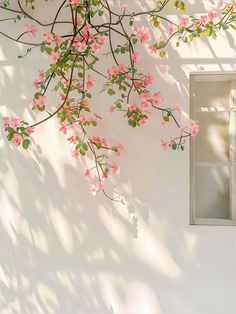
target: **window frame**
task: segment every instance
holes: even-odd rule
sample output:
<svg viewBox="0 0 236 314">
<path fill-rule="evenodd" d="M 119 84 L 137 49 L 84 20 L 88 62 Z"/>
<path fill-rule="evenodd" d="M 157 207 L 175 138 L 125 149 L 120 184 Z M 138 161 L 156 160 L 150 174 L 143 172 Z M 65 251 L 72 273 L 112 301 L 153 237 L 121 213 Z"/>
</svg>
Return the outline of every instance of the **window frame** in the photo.
<svg viewBox="0 0 236 314">
<path fill-rule="evenodd" d="M 236 226 L 236 216 L 234 219 L 210 218 L 197 218 L 195 208 L 195 190 L 196 192 L 195 185 L 195 165 L 194 161 L 195 147 L 194 142 L 195 144 L 195 138 L 191 137 L 190 141 L 189 158 L 189 164 L 190 186 L 190 225 L 226 226 Z M 194 120 L 194 98 L 192 97 L 193 89 L 193 79 L 197 76 L 218 76 L 222 75 L 223 76 L 230 75 L 235 76 L 236 81 L 236 71 L 194 71 L 189 73 L 189 102 L 190 106 L 189 110 L 190 118 Z M 230 204 L 232 201 L 232 179 L 229 183 L 230 185 Z M 234 107 L 234 118 L 236 122 L 236 110 Z M 230 205 L 231 212 L 232 214 L 232 209 Z M 236 165 L 236 159 L 235 161 L 235 167 Z M 235 128 L 236 130 L 236 125 Z"/>
</svg>

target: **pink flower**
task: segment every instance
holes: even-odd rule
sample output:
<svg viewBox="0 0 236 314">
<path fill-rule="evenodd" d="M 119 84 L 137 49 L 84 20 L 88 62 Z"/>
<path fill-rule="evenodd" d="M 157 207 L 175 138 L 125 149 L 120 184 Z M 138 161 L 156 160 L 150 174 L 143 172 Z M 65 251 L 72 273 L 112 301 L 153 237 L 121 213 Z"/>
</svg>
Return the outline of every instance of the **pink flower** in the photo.
<svg viewBox="0 0 236 314">
<path fill-rule="evenodd" d="M 145 78 L 143 82 L 145 87 L 146 86 L 147 86 L 151 84 L 153 80 L 153 76 L 150 74 L 149 73 L 146 77 L 146 80 Z"/>
<path fill-rule="evenodd" d="M 26 134 L 31 135 L 34 131 L 34 127 L 29 126 L 25 129 L 25 133 L 28 133 Z"/>
<path fill-rule="evenodd" d="M 44 82 L 45 80 L 45 71 L 43 69 L 39 69 L 38 72 L 39 80 L 40 82 Z"/>
<path fill-rule="evenodd" d="M 83 22 L 81 18 L 77 18 L 75 22 L 76 26 L 78 26 L 79 27 L 83 25 Z"/>
<path fill-rule="evenodd" d="M 134 111 L 137 107 L 138 109 L 138 104 L 136 103 L 132 104 L 128 104 L 128 108 L 130 112 Z"/>
<path fill-rule="evenodd" d="M 177 113 L 181 114 L 182 112 L 182 110 L 180 106 L 176 106 L 174 109 L 176 113 Z"/>
<path fill-rule="evenodd" d="M 92 43 L 91 48 L 94 53 L 95 53 L 100 50 L 101 46 L 100 44 L 95 41 L 95 42 Z"/>
<path fill-rule="evenodd" d="M 155 106 L 159 106 L 162 101 L 163 101 L 163 97 L 160 92 L 159 90 L 158 92 L 154 92 L 152 96 L 153 105 Z"/>
<path fill-rule="evenodd" d="M 150 38 L 149 29 L 143 26 L 141 28 L 137 28 L 137 27 L 134 29 L 137 34 L 139 37 L 140 38 L 141 42 L 145 42 L 149 40 L 150 40 Z"/>
<path fill-rule="evenodd" d="M 165 150 L 166 150 L 167 146 L 168 146 L 167 143 L 168 142 L 166 142 L 161 139 L 160 141 L 162 149 Z"/>
<path fill-rule="evenodd" d="M 9 127 L 11 119 L 9 118 L 11 117 L 4 117 L 2 118 L 3 122 L 3 128 L 6 129 L 4 128 Z"/>
<path fill-rule="evenodd" d="M 77 41 L 76 41 L 73 43 L 73 47 L 77 49 L 78 51 L 82 53 L 83 52 L 86 50 L 87 46 L 85 41 L 81 41 L 83 42 L 79 41 L 79 42 Z"/>
<path fill-rule="evenodd" d="M 73 143 L 77 142 L 76 141 L 75 135 L 74 137 L 73 135 L 67 139 L 71 145 L 71 143 Z"/>
<path fill-rule="evenodd" d="M 40 84 L 38 80 L 34 80 L 33 85 L 35 88 L 36 89 L 38 89 Z"/>
<path fill-rule="evenodd" d="M 119 158 L 120 157 L 124 150 L 124 148 L 122 144 L 118 143 L 116 146 L 118 150 L 116 154 Z"/>
<path fill-rule="evenodd" d="M 15 130 L 20 126 L 20 119 L 16 118 L 12 118 L 10 121 L 10 125 L 9 126 Z"/>
<path fill-rule="evenodd" d="M 200 18 L 201 23 L 204 27 L 207 23 L 208 21 L 208 16 L 206 15 L 201 15 Z"/>
<path fill-rule="evenodd" d="M 198 135 L 199 131 L 199 127 L 197 123 L 198 122 L 196 122 L 192 120 L 190 120 L 190 132 L 191 136 L 195 137 L 196 136 Z"/>
<path fill-rule="evenodd" d="M 23 140 L 23 138 L 17 133 L 15 133 L 12 138 L 11 141 L 15 146 L 19 146 L 19 145 Z"/>
<path fill-rule="evenodd" d="M 156 53 L 157 51 L 157 49 L 156 44 L 152 44 L 154 45 L 150 45 L 149 48 L 150 52 L 152 53 Z"/>
<path fill-rule="evenodd" d="M 84 172 L 84 177 L 91 178 L 91 173 L 89 169 L 86 169 L 85 174 Z"/>
<path fill-rule="evenodd" d="M 103 35 L 99 35 L 98 38 L 98 40 L 101 45 L 105 44 L 107 37 Z"/>
<path fill-rule="evenodd" d="M 114 106 L 110 106 L 109 110 L 111 114 L 112 113 L 115 111 L 116 107 Z"/>
<path fill-rule="evenodd" d="M 218 0 L 217 5 L 218 8 L 222 7 L 224 3 L 224 0 Z"/>
<path fill-rule="evenodd" d="M 72 152 L 72 156 L 77 159 L 78 159 L 80 155 L 79 151 L 75 150 Z"/>
<path fill-rule="evenodd" d="M 46 96 L 42 95 L 41 95 L 37 97 L 39 98 L 37 100 L 36 98 L 36 103 L 39 107 L 43 107 L 45 105 L 46 101 Z"/>
<path fill-rule="evenodd" d="M 52 42 L 53 38 L 53 34 L 50 32 L 48 32 L 44 34 L 44 39 L 46 43 L 50 44 Z"/>
<path fill-rule="evenodd" d="M 171 23 L 169 23 L 169 28 L 168 33 L 169 37 L 170 35 L 171 37 L 174 32 L 174 25 Z"/>
<path fill-rule="evenodd" d="M 92 88 L 95 84 L 95 81 L 91 75 L 88 75 L 88 78 L 86 83 L 87 87 L 87 89 L 88 89 Z"/>
<path fill-rule="evenodd" d="M 236 5 L 236 0 L 232 0 L 232 4 L 234 8 Z"/>
<path fill-rule="evenodd" d="M 60 53 L 58 52 L 52 51 L 49 57 L 52 62 L 52 63 L 56 63 L 60 58 Z"/>
<path fill-rule="evenodd" d="M 187 27 L 189 23 L 189 18 L 187 17 L 182 17 L 180 21 L 180 25 L 184 27 Z"/>
<path fill-rule="evenodd" d="M 31 25 L 25 24 L 23 28 L 23 30 L 26 34 L 27 32 L 30 38 L 34 38 L 37 31 L 38 31 L 34 25 Z"/>
<path fill-rule="evenodd" d="M 56 44 L 59 45 L 61 44 L 62 40 L 61 36 L 57 34 L 56 34 L 54 39 Z"/>
<path fill-rule="evenodd" d="M 217 16 L 217 12 L 212 10 L 208 12 L 208 16 L 210 21 L 213 21 Z"/>
<path fill-rule="evenodd" d="M 60 126 L 59 131 L 63 133 L 63 134 L 67 134 L 67 128 L 64 124 L 60 122 L 61 128 Z"/>
<path fill-rule="evenodd" d="M 119 165 L 118 165 L 115 163 L 114 162 L 111 166 L 112 174 L 114 174 L 119 173 L 120 169 Z"/>
<path fill-rule="evenodd" d="M 81 0 L 70 0 L 70 3 L 73 8 L 75 8 L 79 6 L 81 2 Z"/>
<path fill-rule="evenodd" d="M 101 190 L 105 189 L 105 185 L 101 180 L 98 184 L 97 188 L 98 192 Z"/>
<path fill-rule="evenodd" d="M 143 118 L 138 121 L 139 126 L 142 126 L 146 124 L 148 120 L 149 119 Z"/>
<path fill-rule="evenodd" d="M 136 62 L 140 60 L 140 54 L 136 52 L 133 52 L 131 55 L 131 57 L 132 61 Z"/>
</svg>

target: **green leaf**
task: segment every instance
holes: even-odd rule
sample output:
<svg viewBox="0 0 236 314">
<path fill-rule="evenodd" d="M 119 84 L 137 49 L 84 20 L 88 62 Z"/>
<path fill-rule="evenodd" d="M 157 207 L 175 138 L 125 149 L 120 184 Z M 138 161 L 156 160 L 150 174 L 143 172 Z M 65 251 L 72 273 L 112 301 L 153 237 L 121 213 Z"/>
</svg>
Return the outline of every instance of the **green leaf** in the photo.
<svg viewBox="0 0 236 314">
<path fill-rule="evenodd" d="M 28 149 L 30 142 L 30 140 L 29 139 L 25 139 L 22 144 L 22 145 L 24 149 Z"/>
<path fill-rule="evenodd" d="M 83 150 L 86 151 L 88 150 L 88 147 L 86 143 L 83 143 L 82 146 Z"/>
<path fill-rule="evenodd" d="M 111 96 L 115 94 L 115 91 L 111 88 L 108 89 L 108 94 Z"/>
</svg>

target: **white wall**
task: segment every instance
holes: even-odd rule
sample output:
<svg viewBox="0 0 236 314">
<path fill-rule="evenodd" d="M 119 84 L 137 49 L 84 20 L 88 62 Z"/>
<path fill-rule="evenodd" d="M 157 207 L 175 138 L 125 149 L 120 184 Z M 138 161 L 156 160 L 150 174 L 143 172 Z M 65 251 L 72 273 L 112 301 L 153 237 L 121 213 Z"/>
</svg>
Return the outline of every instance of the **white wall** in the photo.
<svg viewBox="0 0 236 314">
<path fill-rule="evenodd" d="M 82 176 L 82 165 L 72 159 L 66 140 L 57 131 L 58 126 L 53 121 L 39 127 L 35 135 L 36 149 L 23 153 L 14 149 L 1 139 L 0 181 L 0 313 L 32 314 L 53 313 L 61 314 L 76 313 L 135 313 L 182 314 L 235 314 L 236 310 L 236 227 L 189 226 L 189 152 L 163 152 L 159 144 L 160 138 L 171 134 L 171 129 L 159 129 L 160 118 L 154 116 L 148 126 L 133 130 L 128 127 L 125 120 L 117 114 L 107 114 L 100 132 L 106 132 L 111 140 L 122 142 L 127 148 L 121 162 L 123 170 L 114 183 L 127 199 L 128 207 L 116 207 L 100 195 L 94 198 L 90 195 L 89 184 Z M 228 34 L 221 33 L 217 41 L 206 39 L 191 45 L 169 50 L 169 58 L 164 60 L 149 54 L 147 49 L 141 63 L 141 67 L 155 75 L 155 88 L 161 90 L 168 106 L 182 105 L 185 112 L 189 113 L 189 71 L 212 70 L 223 71 L 236 70 L 234 33 Z M 40 115 L 33 116 L 30 109 L 30 102 L 33 95 L 32 82 L 42 62 L 47 63 L 42 56 L 35 51 L 26 59 L 20 60 L 15 57 L 23 48 L 0 37 L 0 114 L 10 113 L 25 118 L 40 119 Z M 189 0 L 188 5 L 193 13 L 200 13 L 209 2 Z M 98 94 L 97 111 L 108 112 L 111 100 Z M 11 29 L 8 25 L 8 32 L 14 34 L 14 24 Z"/>
</svg>

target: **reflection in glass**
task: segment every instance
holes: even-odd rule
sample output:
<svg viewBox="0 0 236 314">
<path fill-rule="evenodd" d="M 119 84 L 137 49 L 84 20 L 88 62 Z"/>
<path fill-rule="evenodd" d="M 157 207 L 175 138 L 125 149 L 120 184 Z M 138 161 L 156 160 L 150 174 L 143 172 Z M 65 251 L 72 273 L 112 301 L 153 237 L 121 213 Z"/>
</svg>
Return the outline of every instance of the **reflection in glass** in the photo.
<svg viewBox="0 0 236 314">
<path fill-rule="evenodd" d="M 200 128 L 199 134 L 195 140 L 195 162 L 228 162 L 229 158 L 229 112 L 205 112 L 203 113 L 196 113 L 196 120 L 198 121 Z"/>
<path fill-rule="evenodd" d="M 230 189 L 229 178 L 230 174 L 229 167 L 197 167 L 195 175 L 195 212 L 196 218 L 221 219 L 230 219 Z"/>
</svg>

